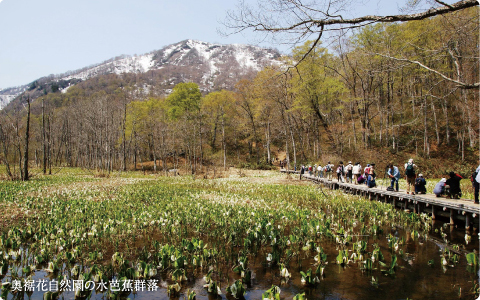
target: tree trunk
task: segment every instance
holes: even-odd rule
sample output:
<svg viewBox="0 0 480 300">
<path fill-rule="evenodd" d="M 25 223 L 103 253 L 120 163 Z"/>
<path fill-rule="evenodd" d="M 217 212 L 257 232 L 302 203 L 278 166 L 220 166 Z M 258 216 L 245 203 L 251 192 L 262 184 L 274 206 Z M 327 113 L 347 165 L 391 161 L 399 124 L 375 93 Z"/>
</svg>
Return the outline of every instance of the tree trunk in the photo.
<svg viewBox="0 0 480 300">
<path fill-rule="evenodd" d="M 29 179 L 28 167 L 29 157 L 28 153 L 29 149 L 29 145 L 30 115 L 30 100 L 28 96 L 27 101 L 27 119 L 25 137 L 25 145 L 23 173 L 23 177 L 22 180 L 24 181 L 28 181 Z"/>
<path fill-rule="evenodd" d="M 43 152 L 43 174 L 46 175 L 47 156 L 46 153 L 46 138 L 45 119 L 45 113 L 44 100 L 42 97 L 42 134 Z"/>
<path fill-rule="evenodd" d="M 434 117 L 435 129 L 436 133 L 436 137 L 437 143 L 436 141 L 437 148 L 440 144 L 440 135 L 438 125 L 436 113 L 436 111 L 433 101 L 432 104 L 432 109 Z"/>
<path fill-rule="evenodd" d="M 126 123 L 127 105 L 126 101 L 125 99 L 124 108 L 124 112 L 122 128 L 123 134 L 123 171 L 125 171 L 127 170 L 126 161 Z"/>
<path fill-rule="evenodd" d="M 1 141 L 3 146 L 4 160 L 6 168 L 7 175 L 11 178 L 9 179 L 13 179 L 13 177 L 8 160 L 8 152 L 7 137 L 4 132 L 3 129 L 2 125 L 0 123 L 0 141 Z"/>
<path fill-rule="evenodd" d="M 226 149 L 225 132 L 225 122 L 223 114 L 222 115 L 222 139 L 223 155 L 223 159 L 224 171 L 226 171 Z"/>
<path fill-rule="evenodd" d="M 267 122 L 266 134 L 266 138 L 267 156 L 267 160 L 270 165 L 271 162 L 271 158 L 270 141 L 270 122 Z"/>
</svg>

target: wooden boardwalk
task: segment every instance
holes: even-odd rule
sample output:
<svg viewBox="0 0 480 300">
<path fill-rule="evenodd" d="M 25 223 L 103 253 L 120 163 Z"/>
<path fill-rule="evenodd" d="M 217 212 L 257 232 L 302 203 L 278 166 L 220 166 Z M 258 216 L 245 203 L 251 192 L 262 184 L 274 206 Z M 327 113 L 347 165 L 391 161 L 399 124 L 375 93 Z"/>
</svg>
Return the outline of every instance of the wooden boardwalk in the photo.
<svg viewBox="0 0 480 300">
<path fill-rule="evenodd" d="M 421 194 L 419 195 L 407 194 L 403 189 L 398 192 L 392 191 L 387 191 L 385 187 L 390 185 L 390 180 L 385 180 L 386 186 L 382 187 L 378 186 L 379 180 L 377 180 L 377 188 L 369 188 L 364 184 L 357 185 L 343 182 L 338 182 L 336 178 L 330 181 L 325 178 L 311 176 L 307 173 L 301 177 L 323 185 L 331 189 L 338 189 L 351 194 L 361 195 L 370 199 L 383 202 L 390 203 L 397 208 L 416 212 L 417 213 L 429 213 L 434 219 L 441 217 L 449 218 L 449 222 L 452 226 L 456 223 L 465 223 L 465 227 L 469 230 L 472 225 L 478 230 L 479 226 L 480 204 L 475 204 L 473 200 L 465 199 L 454 200 L 443 197 L 437 197 L 433 194 Z M 280 169 L 284 173 L 292 173 L 299 174 L 299 171 Z"/>
</svg>

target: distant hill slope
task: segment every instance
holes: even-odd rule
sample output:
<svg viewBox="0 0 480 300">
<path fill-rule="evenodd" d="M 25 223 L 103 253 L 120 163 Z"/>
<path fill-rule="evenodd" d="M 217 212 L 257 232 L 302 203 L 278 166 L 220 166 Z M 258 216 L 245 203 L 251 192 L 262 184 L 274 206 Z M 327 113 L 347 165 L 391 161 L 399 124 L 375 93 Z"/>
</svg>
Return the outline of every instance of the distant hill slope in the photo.
<svg viewBox="0 0 480 300">
<path fill-rule="evenodd" d="M 98 64 L 62 74 L 43 77 L 27 85 L 0 90 L 0 110 L 8 106 L 11 102 L 13 107 L 20 104 L 21 99 L 16 100 L 23 92 L 28 91 L 29 96 L 34 99 L 49 92 L 64 92 L 71 86 L 83 81 L 103 75 L 114 74 L 141 74 L 150 73 L 157 78 L 155 85 L 165 89 L 166 94 L 176 83 L 190 81 L 199 84 L 202 91 L 207 92 L 220 89 L 231 89 L 238 80 L 252 72 L 256 72 L 268 65 L 279 64 L 280 53 L 272 49 L 266 49 L 254 46 L 234 44 L 228 45 L 214 44 L 192 40 L 186 40 L 143 55 L 133 56 L 119 56 Z M 148 88 L 148 83 L 142 83 L 142 88 Z"/>
<path fill-rule="evenodd" d="M 24 86 L 8 88 L 0 90 L 0 110 L 8 104 L 19 95 L 27 90 L 28 86 L 29 85 L 24 85 Z"/>
</svg>

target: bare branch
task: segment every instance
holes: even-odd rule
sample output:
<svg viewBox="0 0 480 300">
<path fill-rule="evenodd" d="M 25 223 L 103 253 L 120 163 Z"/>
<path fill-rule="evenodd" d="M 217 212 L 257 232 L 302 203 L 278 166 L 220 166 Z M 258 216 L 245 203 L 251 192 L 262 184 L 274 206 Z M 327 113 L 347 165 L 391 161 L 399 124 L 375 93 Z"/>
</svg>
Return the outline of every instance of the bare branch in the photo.
<svg viewBox="0 0 480 300">
<path fill-rule="evenodd" d="M 442 5 L 452 8 L 452 6 L 444 2 L 439 0 L 436 0 L 434 1 Z"/>
<path fill-rule="evenodd" d="M 453 79 L 436 70 L 430 68 L 418 61 L 401 58 L 399 58 L 393 57 L 378 53 L 374 54 L 379 56 L 398 61 L 407 62 L 413 64 L 415 64 L 423 68 L 440 76 L 446 80 L 454 83 L 458 85 L 459 88 L 466 89 L 480 89 L 480 83 L 476 83 L 470 84 L 462 82 L 458 80 Z"/>
<path fill-rule="evenodd" d="M 404 15 L 382 16 L 365 16 L 357 18 L 351 19 L 342 19 L 320 20 L 314 22 L 319 25 L 318 26 L 322 25 L 345 24 L 356 24 L 365 22 L 369 21 L 380 22 L 403 22 L 417 20 L 422 20 L 434 16 L 441 15 L 479 5 L 478 0 L 464 0 L 450 5 L 436 8 L 432 8 L 424 12 L 415 14 Z"/>
<path fill-rule="evenodd" d="M 294 68 L 295 68 L 307 57 L 308 57 L 313 50 L 317 45 L 321 39 L 323 32 L 323 27 L 322 25 L 322 29 L 319 34 L 317 38 L 314 42 L 312 46 L 309 49 L 295 65 Z"/>
<path fill-rule="evenodd" d="M 450 5 L 446 4 L 442 1 L 436 0 L 436 2 L 444 6 L 438 7 L 434 7 L 424 12 L 411 14 L 404 14 L 385 16 L 369 15 L 356 18 L 345 19 L 341 16 L 332 16 L 327 12 L 318 11 L 326 17 L 324 18 L 316 19 L 307 14 L 300 1 L 287 1 L 293 4 L 294 8 L 290 8 L 290 13 L 294 13 L 296 18 L 296 22 L 285 21 L 289 26 L 279 26 L 276 23 L 268 24 L 267 20 L 271 20 L 269 14 L 254 14 L 250 8 L 245 7 L 240 11 L 238 15 L 229 14 L 229 18 L 235 23 L 227 27 L 231 29 L 245 29 L 249 28 L 255 31 L 276 33 L 274 32 L 289 32 L 302 29 L 309 26 L 313 25 L 317 27 L 336 25 L 356 25 L 371 22 L 375 23 L 378 22 L 386 23 L 390 22 L 403 22 L 426 19 L 435 16 L 449 13 L 479 5 L 478 0 L 462 0 Z M 296 15 L 295 8 L 305 15 L 303 16 Z M 283 0 L 278 2 L 283 5 Z"/>
</svg>

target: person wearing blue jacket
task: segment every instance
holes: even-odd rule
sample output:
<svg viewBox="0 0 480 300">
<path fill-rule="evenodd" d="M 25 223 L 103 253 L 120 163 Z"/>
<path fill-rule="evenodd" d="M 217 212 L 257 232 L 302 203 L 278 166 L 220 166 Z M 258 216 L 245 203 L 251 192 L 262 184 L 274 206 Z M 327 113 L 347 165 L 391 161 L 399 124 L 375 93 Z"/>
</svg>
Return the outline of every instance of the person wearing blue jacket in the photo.
<svg viewBox="0 0 480 300">
<path fill-rule="evenodd" d="M 391 180 L 391 187 L 393 190 L 394 184 L 397 192 L 399 191 L 399 185 L 400 173 L 398 167 L 393 165 L 394 164 L 390 164 L 388 167 L 388 171 L 387 173 L 389 177 Z"/>
</svg>

